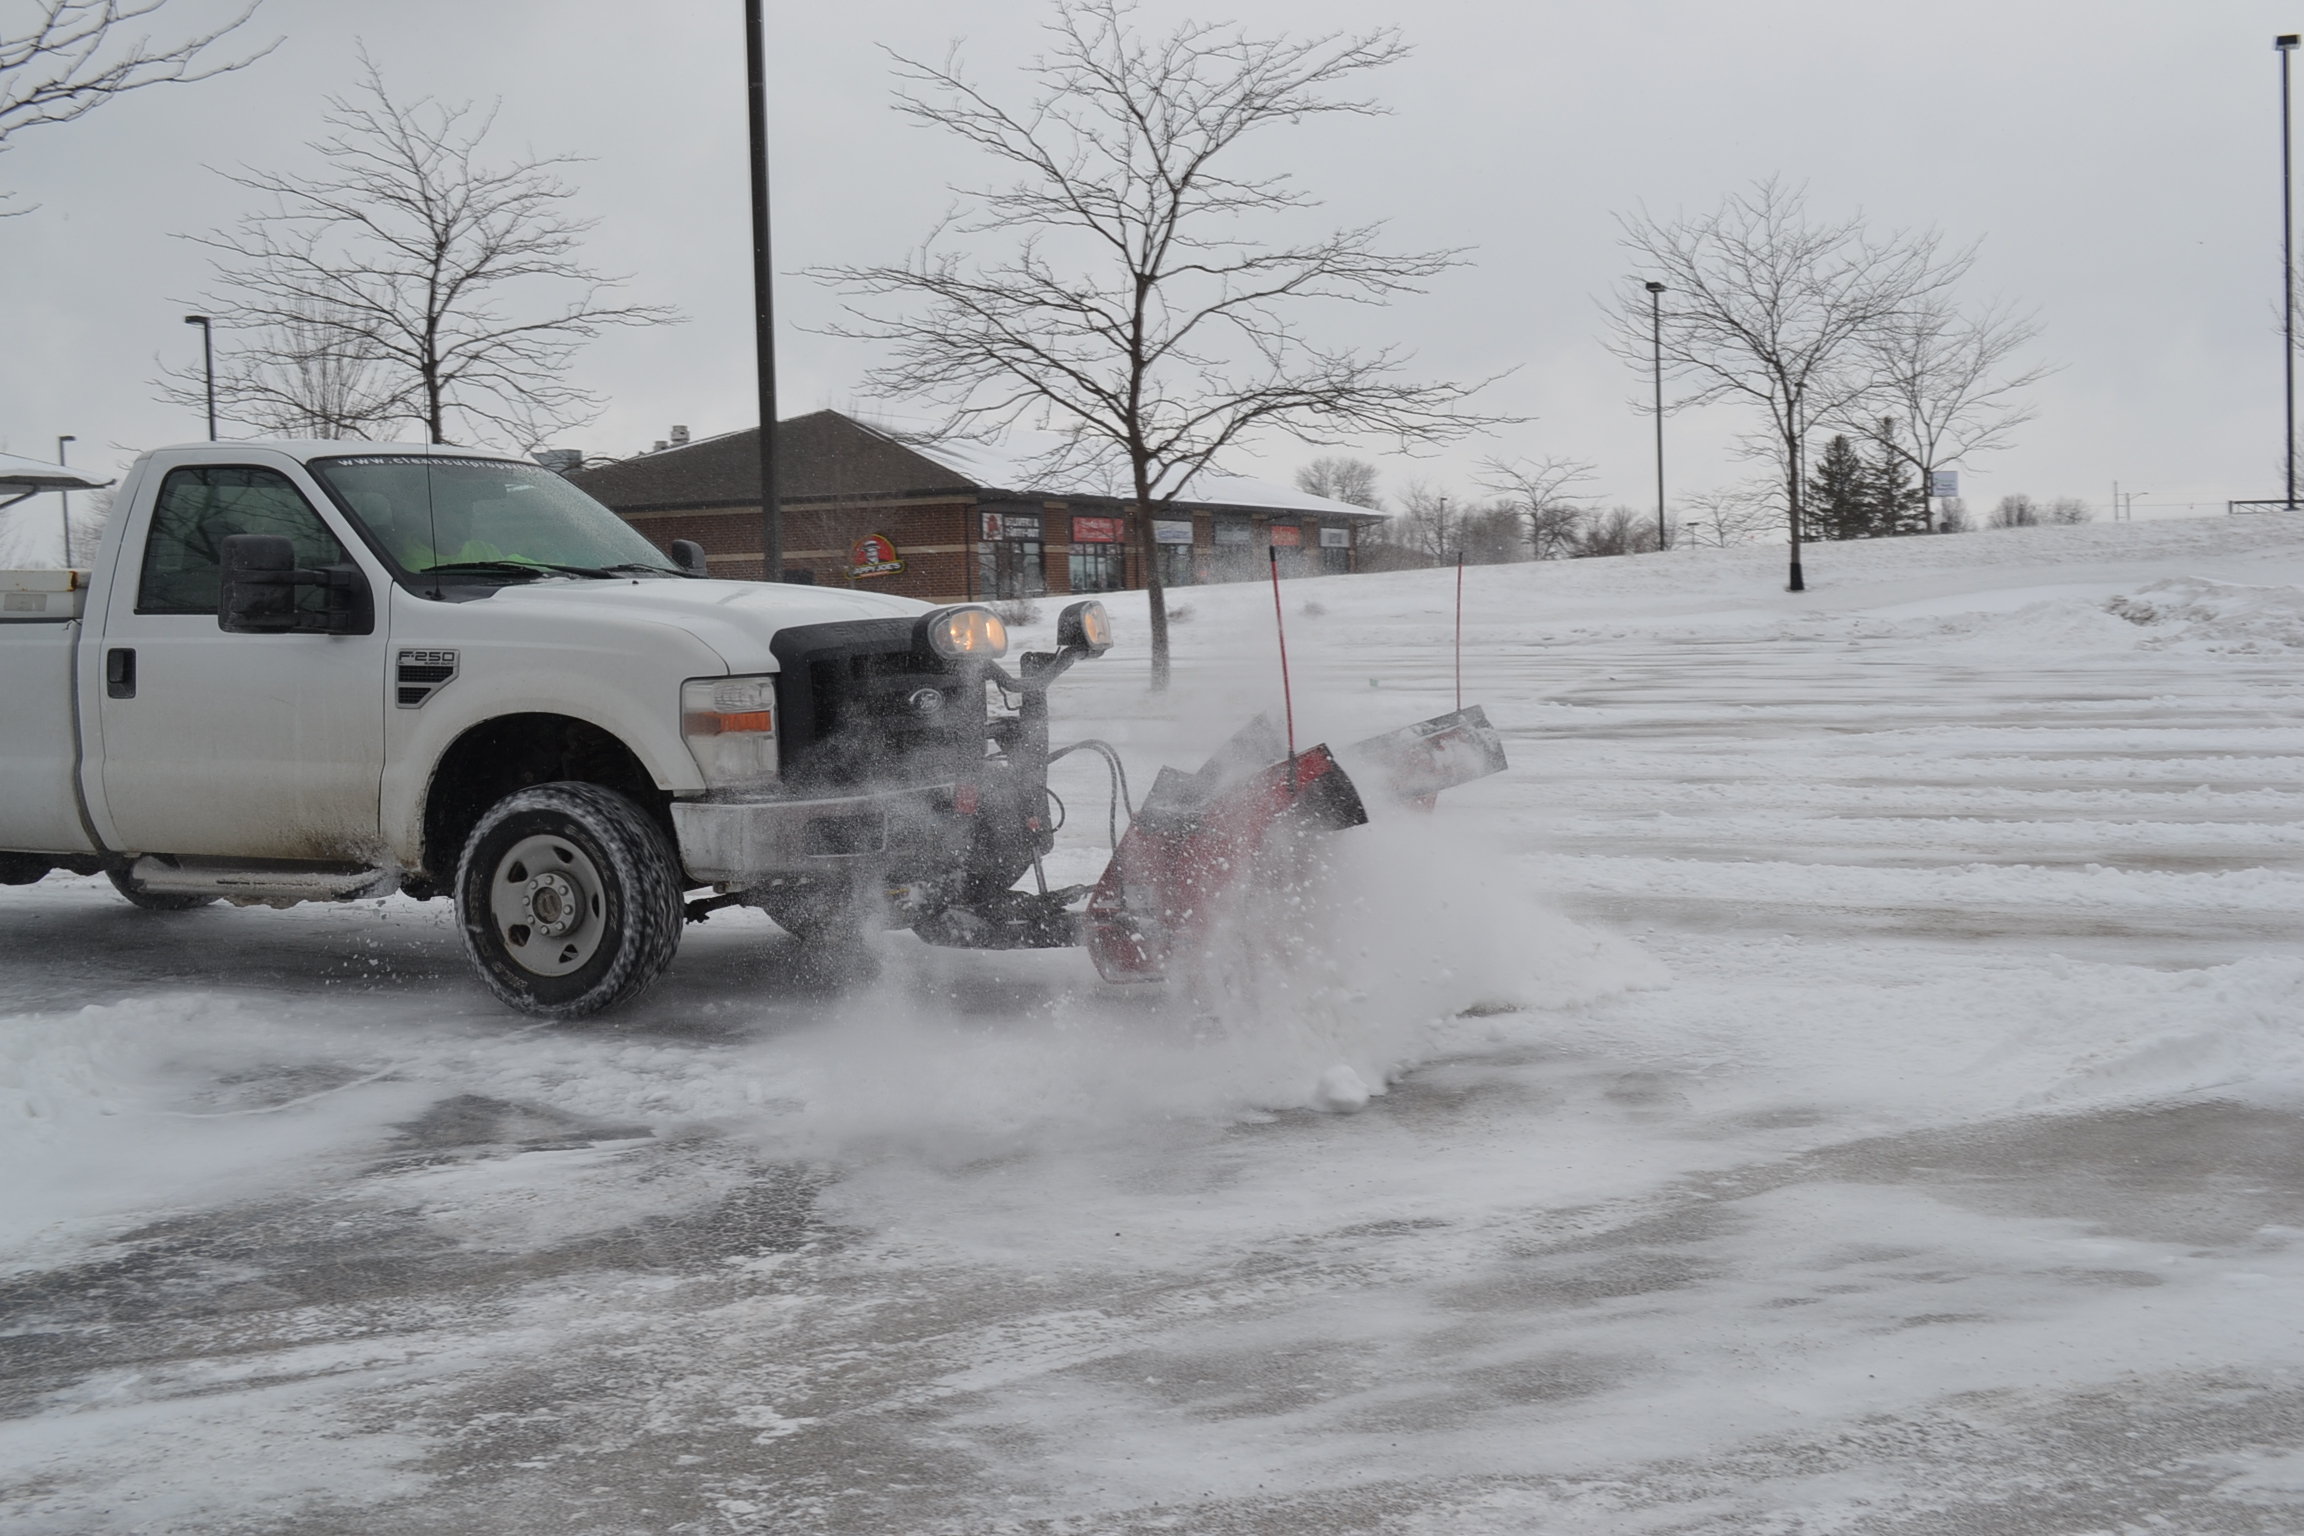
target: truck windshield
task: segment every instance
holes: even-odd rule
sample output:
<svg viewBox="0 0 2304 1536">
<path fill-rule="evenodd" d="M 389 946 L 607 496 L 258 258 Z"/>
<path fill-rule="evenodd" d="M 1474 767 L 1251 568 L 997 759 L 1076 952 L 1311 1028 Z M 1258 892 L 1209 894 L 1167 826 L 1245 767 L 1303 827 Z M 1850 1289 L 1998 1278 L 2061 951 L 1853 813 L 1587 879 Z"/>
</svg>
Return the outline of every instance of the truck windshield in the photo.
<svg viewBox="0 0 2304 1536">
<path fill-rule="evenodd" d="M 307 466 L 345 512 L 359 523 L 379 550 L 408 576 L 460 583 L 526 581 L 553 575 L 620 577 L 685 574 L 627 523 L 557 474 L 539 467 L 500 460 L 404 454 L 374 454 L 314 460 Z"/>
</svg>

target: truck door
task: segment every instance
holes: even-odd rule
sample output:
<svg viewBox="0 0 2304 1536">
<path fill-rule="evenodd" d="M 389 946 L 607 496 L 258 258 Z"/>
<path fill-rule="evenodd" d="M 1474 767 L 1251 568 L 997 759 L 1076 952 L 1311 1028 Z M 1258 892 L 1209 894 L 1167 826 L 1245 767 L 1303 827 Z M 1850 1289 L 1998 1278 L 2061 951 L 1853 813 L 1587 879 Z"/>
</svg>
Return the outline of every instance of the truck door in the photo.
<svg viewBox="0 0 2304 1536">
<path fill-rule="evenodd" d="M 129 528 L 107 613 L 102 647 L 101 778 L 110 828 L 126 852 L 373 863 L 378 842 L 386 633 L 227 634 L 216 619 L 222 540 L 237 533 L 282 534 L 294 541 L 300 567 L 356 562 L 374 584 L 378 574 L 281 469 L 258 464 L 208 464 L 168 470 L 142 529 Z"/>
</svg>

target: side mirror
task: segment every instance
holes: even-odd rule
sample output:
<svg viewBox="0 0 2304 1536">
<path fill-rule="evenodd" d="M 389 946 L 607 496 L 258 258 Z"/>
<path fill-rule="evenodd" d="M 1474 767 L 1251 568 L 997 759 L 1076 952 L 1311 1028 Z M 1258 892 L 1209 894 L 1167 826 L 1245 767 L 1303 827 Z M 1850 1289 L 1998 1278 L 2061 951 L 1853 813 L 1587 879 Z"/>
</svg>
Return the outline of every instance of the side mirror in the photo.
<svg viewBox="0 0 2304 1536">
<path fill-rule="evenodd" d="M 1112 645 L 1110 622 L 1104 606 L 1095 600 L 1069 604 L 1060 614 L 1057 629 L 1057 640 L 1060 651 L 1077 651 L 1091 657 L 1102 656 Z"/>
<path fill-rule="evenodd" d="M 218 624 L 227 633 L 271 633 L 306 632 L 368 634 L 374 631 L 373 597 L 367 579 L 358 567 L 346 564 L 317 569 L 297 569 L 294 545 L 286 536 L 239 534 L 226 537 L 220 552 Z M 296 598 L 299 586 L 323 588 L 329 601 L 321 612 L 301 612 Z"/>
<path fill-rule="evenodd" d="M 296 561 L 293 542 L 285 536 L 241 534 L 227 537 L 221 547 L 218 617 L 220 629 L 230 633 L 282 633 L 297 629 L 295 581 Z"/>
<path fill-rule="evenodd" d="M 671 558 L 680 569 L 691 575 L 700 577 L 708 575 L 708 564 L 705 550 L 699 542 L 685 539 L 676 539 L 671 542 L 669 550 Z"/>
</svg>

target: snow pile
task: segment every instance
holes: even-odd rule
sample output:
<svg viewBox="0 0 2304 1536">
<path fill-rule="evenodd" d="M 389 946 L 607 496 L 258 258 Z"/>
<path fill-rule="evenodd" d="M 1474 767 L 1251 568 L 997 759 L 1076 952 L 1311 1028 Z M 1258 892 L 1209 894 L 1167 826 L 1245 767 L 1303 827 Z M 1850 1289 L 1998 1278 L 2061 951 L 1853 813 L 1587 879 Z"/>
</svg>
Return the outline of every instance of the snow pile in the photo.
<svg viewBox="0 0 2304 1536">
<path fill-rule="evenodd" d="M 2304 959 L 2266 957 L 2205 969 L 2172 973 L 2126 972 L 2107 978 L 2100 1009 L 2091 1018 L 2088 1043 L 2066 1064 L 2061 1078 L 2027 1103 L 2065 1105 L 2078 1102 L 2147 1100 L 2216 1091 L 2278 1097 L 2304 1090 Z M 2061 980 L 2072 973 L 2063 961 L 2051 958 L 2052 973 Z"/>
<path fill-rule="evenodd" d="M 2147 649 L 2182 649 L 2206 652 L 2269 653 L 2304 650 L 2304 588 L 2293 586 L 2247 586 L 2194 577 L 2176 577 L 2105 602 L 2104 611 L 2151 632 L 2139 643 Z"/>
<path fill-rule="evenodd" d="M 1851 640 L 1921 640 L 2017 654 L 2032 652 L 2179 651 L 2203 654 L 2282 654 L 2304 648 L 2304 586 L 2250 585 L 2185 575 L 2145 584 L 2085 582 L 1981 590 L 1872 610 L 1840 620 Z M 1778 622 L 1772 638 L 1797 641 L 1824 639 L 1815 618 Z"/>
</svg>

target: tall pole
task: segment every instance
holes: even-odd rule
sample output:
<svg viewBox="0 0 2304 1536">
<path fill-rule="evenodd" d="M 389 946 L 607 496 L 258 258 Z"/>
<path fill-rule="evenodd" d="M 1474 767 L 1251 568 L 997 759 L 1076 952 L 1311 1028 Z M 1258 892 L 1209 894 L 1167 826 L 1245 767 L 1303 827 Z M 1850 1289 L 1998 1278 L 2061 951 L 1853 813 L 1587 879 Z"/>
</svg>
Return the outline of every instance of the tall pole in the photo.
<svg viewBox="0 0 2304 1536">
<path fill-rule="evenodd" d="M 1654 386 L 1654 402 L 1656 453 L 1658 547 L 1660 553 L 1668 546 L 1665 506 L 1660 336 L 1660 300 L 1667 287 L 1660 282 L 1649 280 L 1644 284 L 1651 297 L 1652 313 L 1652 370 Z"/>
<path fill-rule="evenodd" d="M 59 489 L 60 517 L 63 540 L 63 566 L 69 568 L 71 564 L 70 553 L 69 491 Z M 75 435 L 60 435 L 57 439 L 57 464 L 61 468 L 66 466 L 66 445 L 77 440 Z"/>
<path fill-rule="evenodd" d="M 775 583 L 783 578 L 783 548 L 776 444 L 777 414 L 770 244 L 762 0 L 746 0 L 752 225 L 755 299 L 755 334 L 760 425 L 759 442 L 763 579 Z"/>
<path fill-rule="evenodd" d="M 203 333 L 203 350 L 205 385 L 207 437 L 210 442 L 218 441 L 211 319 L 202 315 L 188 315 L 184 317 L 184 324 L 200 326 Z"/>
<path fill-rule="evenodd" d="M 2290 56 L 2299 43 L 2299 34 L 2278 35 L 2275 45 L 2281 60 L 2281 143 L 2283 230 L 2285 424 L 2286 438 L 2285 477 L 2287 508 L 2293 510 L 2297 506 L 2296 485 L 2295 327 L 2296 306 L 2293 237 L 2290 111 Z"/>
</svg>

